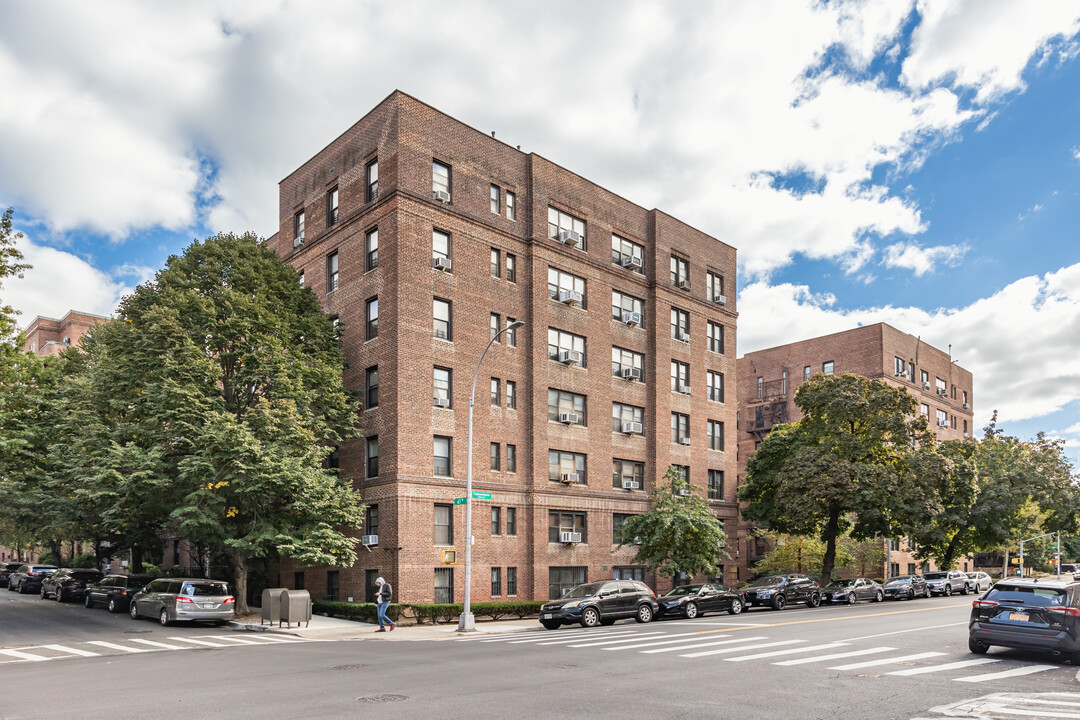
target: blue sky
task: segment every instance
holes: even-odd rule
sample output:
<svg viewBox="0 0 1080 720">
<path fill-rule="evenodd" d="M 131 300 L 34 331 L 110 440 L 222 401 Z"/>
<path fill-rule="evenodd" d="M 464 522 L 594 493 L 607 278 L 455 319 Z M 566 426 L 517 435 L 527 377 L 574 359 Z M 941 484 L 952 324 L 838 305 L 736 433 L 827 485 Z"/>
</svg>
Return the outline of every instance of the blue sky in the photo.
<svg viewBox="0 0 1080 720">
<path fill-rule="evenodd" d="M 22 311 L 24 322 L 77 309 L 109 315 L 119 299 L 191 240 L 221 230 L 274 232 L 277 221 L 277 182 L 397 87 L 498 138 L 549 158 L 646 207 L 659 207 L 736 247 L 739 255 L 739 353 L 883 320 L 946 350 L 975 374 L 976 424 L 997 409 L 1006 430 L 1028 437 L 1041 429 L 1065 439 L 1073 458 L 1080 457 L 1080 41 L 1080 10 L 1075 3 L 996 0 L 680 2 L 386 3 L 331 0 L 312 6 L 293 2 L 44 1 L 0 4 L 0 206 L 14 206 L 31 272 L 0 287 L 0 297 Z"/>
</svg>

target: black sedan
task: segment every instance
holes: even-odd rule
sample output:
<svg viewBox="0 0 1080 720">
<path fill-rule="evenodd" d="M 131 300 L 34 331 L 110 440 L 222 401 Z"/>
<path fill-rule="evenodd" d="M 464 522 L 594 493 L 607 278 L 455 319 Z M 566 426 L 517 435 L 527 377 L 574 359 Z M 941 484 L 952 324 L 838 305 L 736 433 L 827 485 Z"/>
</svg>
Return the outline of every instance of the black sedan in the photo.
<svg viewBox="0 0 1080 720">
<path fill-rule="evenodd" d="M 19 562 L 11 562 L 7 563 L 0 563 L 0 587 L 8 587 L 9 577 L 16 572 L 23 563 Z"/>
<path fill-rule="evenodd" d="M 884 584 L 885 599 L 904 599 L 909 600 L 919 597 L 928 598 L 931 594 L 925 579 L 919 575 L 909 575 L 890 578 Z"/>
<path fill-rule="evenodd" d="M 75 569 L 66 568 L 58 570 L 42 582 L 40 593 L 42 599 L 46 599 L 52 596 L 59 602 L 72 599 L 79 599 L 83 598 L 86 586 L 91 583 L 99 581 L 103 576 L 103 572 L 93 569 Z"/>
<path fill-rule="evenodd" d="M 676 587 L 658 599 L 660 616 L 676 615 L 691 619 L 708 612 L 725 611 L 733 615 L 741 613 L 743 609 L 741 594 L 737 590 L 718 584 L 703 584 Z"/>
<path fill-rule="evenodd" d="M 57 566 L 36 564 L 22 564 L 18 570 L 9 576 L 8 590 L 12 592 L 18 592 L 22 594 L 35 593 L 40 591 L 42 581 L 47 577 L 58 570 Z"/>
<path fill-rule="evenodd" d="M 867 578 L 855 578 L 857 579 L 839 580 L 834 581 L 822 589 L 822 600 L 831 603 L 842 603 L 853 604 L 860 600 L 869 600 L 877 603 L 884 599 L 884 591 L 881 585 L 875 581 Z"/>
<path fill-rule="evenodd" d="M 91 608 L 100 603 L 105 605 L 110 612 L 116 613 L 125 611 L 130 605 L 131 597 L 153 579 L 150 575 L 141 574 L 125 575 L 114 574 L 106 576 L 98 582 L 87 586 L 84 601 L 85 607 Z"/>
</svg>

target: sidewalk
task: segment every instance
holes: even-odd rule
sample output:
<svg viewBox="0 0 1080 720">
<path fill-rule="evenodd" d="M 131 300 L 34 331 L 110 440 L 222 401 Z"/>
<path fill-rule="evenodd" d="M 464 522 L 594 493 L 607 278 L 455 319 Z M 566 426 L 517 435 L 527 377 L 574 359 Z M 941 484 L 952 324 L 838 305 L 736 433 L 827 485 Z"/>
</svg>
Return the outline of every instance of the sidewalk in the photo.
<svg viewBox="0 0 1080 720">
<path fill-rule="evenodd" d="M 260 624 L 260 608 L 251 607 L 252 615 L 229 622 L 229 628 L 237 631 L 266 632 L 316 639 L 402 641 L 443 639 L 466 637 L 467 633 L 458 633 L 456 624 L 420 625 L 397 625 L 394 631 L 377 633 L 377 625 L 317 615 L 313 615 L 309 625 L 304 624 L 278 627 L 278 623 Z M 537 620 L 522 620 L 476 621 L 476 634 L 498 634 L 535 631 L 542 629 Z"/>
</svg>

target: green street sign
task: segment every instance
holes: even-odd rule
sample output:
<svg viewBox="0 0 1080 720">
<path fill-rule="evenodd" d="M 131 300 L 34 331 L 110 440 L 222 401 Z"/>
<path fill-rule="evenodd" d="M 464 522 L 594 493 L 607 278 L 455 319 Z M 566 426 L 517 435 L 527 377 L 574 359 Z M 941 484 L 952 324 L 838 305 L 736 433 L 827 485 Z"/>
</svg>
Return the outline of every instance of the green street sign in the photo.
<svg viewBox="0 0 1080 720">
<path fill-rule="evenodd" d="M 454 502 L 453 500 L 455 506 L 460 505 L 465 505 L 466 503 L 466 499 L 465 497 L 462 497 L 458 498 L 454 498 Z"/>
<path fill-rule="evenodd" d="M 475 499 L 490 500 L 492 497 L 490 492 L 472 491 L 472 498 Z"/>
</svg>

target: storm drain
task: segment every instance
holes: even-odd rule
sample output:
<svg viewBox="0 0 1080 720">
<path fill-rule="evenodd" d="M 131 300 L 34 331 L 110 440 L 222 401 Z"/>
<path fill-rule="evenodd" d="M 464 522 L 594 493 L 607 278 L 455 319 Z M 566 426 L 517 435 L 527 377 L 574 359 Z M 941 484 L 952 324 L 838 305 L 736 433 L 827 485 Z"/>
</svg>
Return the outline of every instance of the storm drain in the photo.
<svg viewBox="0 0 1080 720">
<path fill-rule="evenodd" d="M 357 702 L 364 704 L 380 704 L 407 700 L 408 696 L 392 694 L 380 694 L 380 695 L 357 697 Z"/>
</svg>

